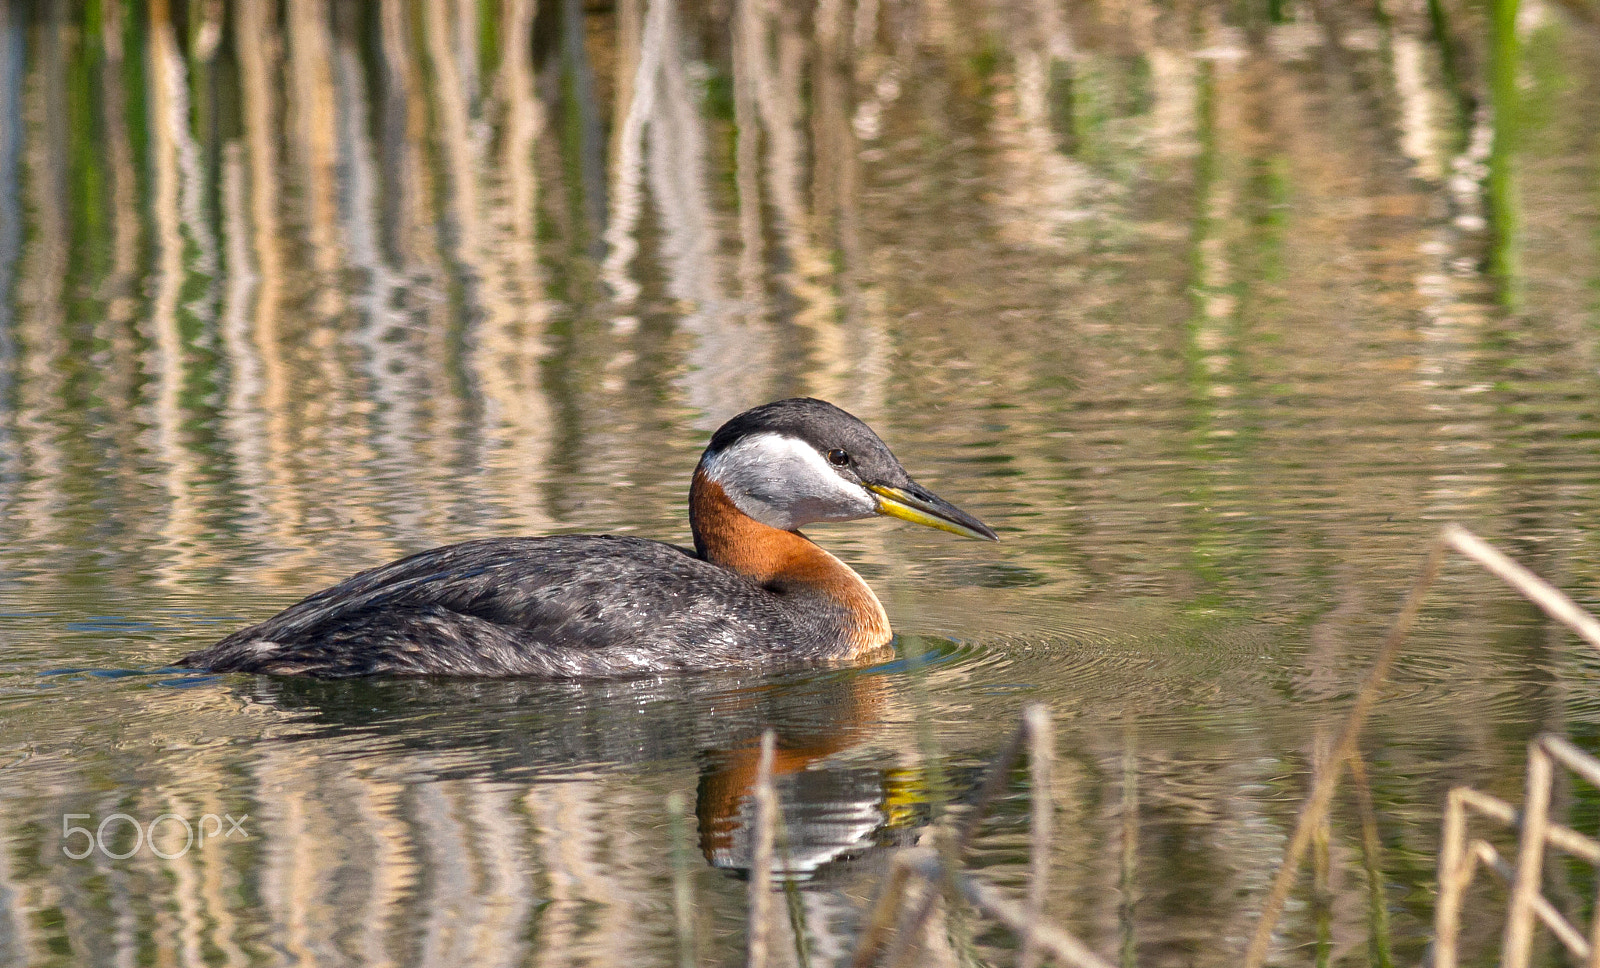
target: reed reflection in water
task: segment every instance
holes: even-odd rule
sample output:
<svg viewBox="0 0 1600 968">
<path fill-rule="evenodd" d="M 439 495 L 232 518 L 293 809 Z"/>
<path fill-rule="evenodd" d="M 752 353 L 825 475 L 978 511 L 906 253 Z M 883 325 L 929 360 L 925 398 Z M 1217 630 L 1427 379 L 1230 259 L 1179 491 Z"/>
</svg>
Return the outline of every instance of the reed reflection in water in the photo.
<svg viewBox="0 0 1600 968">
<path fill-rule="evenodd" d="M 844 958 L 883 857 L 970 780 L 1027 694 L 1052 704 L 1060 724 L 1050 910 L 1104 951 L 1141 965 L 1233 965 L 1319 749 L 1439 519 L 1467 519 L 1571 590 L 1600 588 L 1600 434 L 1596 434 L 1600 61 L 1583 2 L 1524 5 L 1510 32 L 1473 3 L 1007 3 L 958 0 L 349 2 L 25 3 L 0 3 L 0 915 L 0 963 L 652 964 L 673 961 L 668 792 L 690 799 L 701 955 L 733 964 L 742 948 L 742 887 L 755 735 L 776 725 L 790 858 L 815 964 Z M 932 535 L 865 527 L 825 538 L 874 582 L 907 640 L 933 644 L 932 666 L 578 687 L 531 683 L 320 683 L 169 677 L 152 669 L 355 569 L 445 541 L 525 532 L 626 531 L 682 541 L 687 474 L 712 427 L 750 404 L 798 392 L 826 396 L 877 426 L 913 471 L 1002 526 L 1007 541 L 982 554 Z M 1403 960 L 1421 957 L 1441 791 L 1459 780 L 1507 793 L 1532 731 L 1600 735 L 1591 662 L 1486 585 L 1456 575 L 1371 738 L 1369 770 L 1386 852 L 1374 918 L 1360 822 L 1336 818 L 1303 905 L 1284 924 L 1284 953 L 1360 965 L 1377 935 Z M 162 857 L 63 856 L 61 817 L 248 815 L 249 838 Z M 1021 885 L 1025 808 L 1009 801 L 972 863 L 1003 887 Z M 1007 941 L 979 934 L 970 949 L 998 961 Z"/>
</svg>

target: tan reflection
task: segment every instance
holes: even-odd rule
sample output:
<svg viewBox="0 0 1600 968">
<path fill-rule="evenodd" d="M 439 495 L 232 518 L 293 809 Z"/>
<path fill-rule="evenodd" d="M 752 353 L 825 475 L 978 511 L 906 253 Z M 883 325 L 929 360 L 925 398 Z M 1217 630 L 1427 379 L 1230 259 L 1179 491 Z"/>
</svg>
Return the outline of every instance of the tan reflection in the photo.
<svg viewBox="0 0 1600 968">
<path fill-rule="evenodd" d="M 610 210 L 605 239 L 607 251 L 601 272 L 619 306 L 631 307 L 640 296 L 641 288 L 628 272 L 639 247 L 634 233 L 643 210 L 644 134 L 658 94 L 658 80 L 665 49 L 671 0 L 653 0 L 640 35 L 634 79 L 621 91 L 629 96 L 627 101 L 618 100 L 619 109 L 625 103 L 621 123 L 615 127 L 610 192 Z M 630 2 L 623 10 L 626 34 L 631 32 L 638 7 Z M 620 317 L 614 324 L 626 330 L 638 325 L 635 317 Z"/>
<path fill-rule="evenodd" d="M 515 847 L 523 840 L 513 821 L 513 792 L 474 781 L 431 783 L 416 790 L 418 840 L 427 846 L 427 870 L 432 896 L 421 898 L 423 945 L 418 962 L 425 965 L 508 965 L 522 962 L 520 915 L 527 910 L 529 890 L 519 874 L 525 868 Z"/>
<path fill-rule="evenodd" d="M 275 947 L 280 947 L 299 964 L 321 963 L 326 955 L 314 934 L 314 926 L 330 924 L 331 920 L 316 872 L 324 860 L 339 857 L 327 844 L 336 829 L 325 825 L 318 830 L 312 815 L 311 785 L 299 759 L 284 750 L 268 750 L 255 765 L 256 778 L 268 802 L 255 815 L 264 845 L 259 883 L 262 902 L 276 930 Z"/>
<path fill-rule="evenodd" d="M 223 248 L 229 269 L 223 292 L 219 326 L 222 349 L 229 364 L 228 389 L 222 418 L 224 437 L 230 447 L 243 506 L 242 516 L 252 528 L 262 528 L 268 512 L 266 428 L 258 402 L 263 396 L 263 365 L 252 332 L 251 312 L 259 280 L 254 271 L 247 212 L 248 196 L 244 145 L 231 141 L 223 150 L 220 199 Z"/>
<path fill-rule="evenodd" d="M 807 169 L 801 125 L 805 66 L 812 39 L 803 32 L 800 11 L 789 5 L 772 6 L 753 0 L 738 0 L 735 10 L 734 85 L 747 88 L 746 101 L 754 105 L 766 146 L 767 202 L 775 210 L 772 232 L 790 268 L 772 274 L 793 293 L 799 304 L 792 320 L 803 329 L 810 344 L 809 365 L 803 375 L 805 391 L 829 399 L 842 399 L 849 369 L 848 348 L 838 323 L 839 307 L 828 256 L 814 241 L 812 220 L 801 191 Z M 741 190 L 740 204 L 759 208 L 763 200 Z M 840 177 L 830 170 L 820 176 L 830 180 Z M 817 158 L 811 172 L 818 178 Z M 843 118 L 834 117 L 836 127 Z"/>
<path fill-rule="evenodd" d="M 1208 158 L 1211 174 L 1203 186 L 1195 242 L 1195 295 L 1197 310 L 1192 323 L 1192 345 L 1201 368 L 1193 376 L 1197 391 L 1209 398 L 1205 408 L 1215 416 L 1216 401 L 1235 395 L 1231 371 L 1238 300 L 1235 287 L 1236 275 L 1230 250 L 1238 208 L 1237 185 L 1240 180 L 1238 148 L 1254 135 L 1243 113 L 1245 88 L 1250 80 L 1237 70 L 1234 58 L 1223 56 L 1211 60 L 1205 69 L 1211 90 L 1212 115 L 1207 121 L 1214 146 Z M 1215 433 L 1227 433 L 1227 428 L 1212 428 Z"/>
<path fill-rule="evenodd" d="M 180 800 L 174 795 L 168 797 L 168 810 L 195 823 L 197 837 L 195 848 L 184 856 L 188 862 L 199 867 L 196 906 L 196 919 L 211 926 L 207 942 L 223 954 L 223 963 L 231 968 L 250 963 L 239 941 L 244 922 L 229 902 L 237 872 L 227 863 L 227 853 L 220 848 L 228 841 L 216 842 L 215 831 L 229 832 L 228 820 L 208 824 L 206 817 L 223 818 L 235 810 L 215 792 L 223 787 L 214 763 L 207 763 L 206 778 L 212 785 L 203 793 L 186 801 Z M 203 825 L 205 834 L 214 837 L 209 847 L 201 836 Z M 199 958 L 195 964 L 207 964 L 207 959 Z M 241 809 L 236 812 L 242 819 L 243 813 Z"/>
<path fill-rule="evenodd" d="M 340 266 L 336 167 L 339 162 L 332 72 L 333 52 L 329 36 L 330 12 L 324 0 L 286 0 L 285 16 L 289 58 L 288 73 L 292 125 L 289 142 L 299 156 L 305 181 L 306 199 L 303 210 L 307 221 L 312 263 L 323 285 L 318 287 L 317 313 L 330 317 L 341 309 L 338 285 L 333 285 L 331 276 Z"/>
<path fill-rule="evenodd" d="M 371 97 L 348 29 L 337 38 L 334 67 L 337 149 L 343 172 L 342 235 L 345 264 L 364 270 L 368 284 L 365 294 L 349 301 L 367 318 L 349 339 L 369 352 L 384 341 L 362 339 L 373 331 L 375 321 L 387 322 L 393 313 L 388 304 L 396 292 L 396 276 L 383 257 L 380 235 L 382 212 L 367 107 Z M 321 455 L 329 466 L 306 483 L 307 488 L 332 491 L 331 499 L 338 499 L 340 518 L 363 536 L 381 531 L 381 514 L 373 505 L 360 468 L 382 466 L 385 456 L 381 434 L 364 433 L 360 429 L 371 413 L 374 396 L 381 401 L 392 391 L 391 382 L 368 370 L 364 384 L 346 347 L 343 318 L 327 320 L 315 333 L 323 348 L 324 369 L 332 402 L 324 421 L 333 428 L 351 427 L 353 432 L 342 434 L 337 447 L 329 447 Z M 370 540 L 360 542 L 361 552 L 380 557 L 396 549 L 384 547 L 369 549 Z"/>
<path fill-rule="evenodd" d="M 356 771 L 352 803 L 357 822 L 366 829 L 371 888 L 364 904 L 360 905 L 360 956 L 367 965 L 380 966 L 397 964 L 390 935 L 403 921 L 404 901 L 420 876 L 421 868 L 417 861 L 415 843 L 399 810 L 405 792 L 403 786 L 387 777 L 381 769 Z"/>
<path fill-rule="evenodd" d="M 864 73 L 859 52 L 867 35 L 857 30 L 852 41 L 851 9 L 846 1 L 821 4 L 817 10 L 812 129 L 814 149 L 813 208 L 819 241 L 835 254 L 838 295 L 836 360 L 823 366 L 837 371 L 838 383 L 831 390 L 846 407 L 875 419 L 886 415 L 888 383 L 893 346 L 882 292 L 869 286 L 871 260 L 863 236 L 861 145 L 858 138 L 855 87 Z"/>
<path fill-rule="evenodd" d="M 996 129 L 1004 149 L 995 158 L 1003 167 L 998 175 L 1006 217 L 1001 227 L 1005 237 L 1015 244 L 1062 250 L 1069 246 L 1069 230 L 1078 226 L 1077 236 L 1085 235 L 1084 223 L 1096 214 L 1095 201 L 1113 193 L 1116 186 L 1095 174 L 1086 163 L 1063 152 L 1057 132 L 1051 126 L 1051 88 L 1056 77 L 1069 71 L 1083 84 L 1095 67 L 1087 56 L 1070 63 L 1065 57 L 1073 45 L 1059 16 L 1049 5 L 1040 3 L 1025 15 L 1027 28 L 1008 32 L 1015 41 L 1015 69 L 1010 90 L 998 91 Z"/>
<path fill-rule="evenodd" d="M 816 237 L 838 249 L 847 265 L 857 265 L 860 257 L 858 231 L 848 202 L 856 196 L 860 164 L 851 121 L 853 72 L 853 46 L 850 42 L 849 8 L 844 0 L 823 0 L 814 11 L 815 39 L 811 122 L 813 155 L 812 204 Z"/>
<path fill-rule="evenodd" d="M 405 204 L 407 257 L 413 259 L 431 286 L 442 289 L 453 281 L 440 230 L 448 222 L 462 240 L 461 251 L 470 254 L 477 243 L 477 194 L 465 129 L 466 105 L 444 103 L 453 91 L 457 99 L 473 94 L 464 85 L 447 13 L 440 0 L 427 0 L 420 11 L 403 3 L 395 4 L 393 40 L 397 45 L 388 55 L 411 82 L 406 88 L 406 145 L 402 156 L 413 177 Z M 400 342 L 401 372 L 412 380 L 412 386 L 395 388 L 412 397 L 403 404 L 413 410 L 414 430 L 407 445 L 435 475 L 457 465 L 452 441 L 464 422 L 463 403 L 449 366 L 457 352 L 451 344 L 452 333 L 462 322 L 452 300 L 435 295 L 407 322 L 419 337 Z M 417 494 L 418 513 L 410 525 L 432 533 L 446 532 L 461 494 L 425 487 Z M 379 375 L 378 381 L 396 380 L 396 375 Z M 471 266 L 470 255 L 460 260 Z M 421 33 L 410 35 L 413 26 Z"/>
<path fill-rule="evenodd" d="M 346 478 L 346 517 L 360 521 L 369 534 L 382 535 L 387 524 L 422 529 L 434 495 L 423 484 L 449 468 L 444 453 L 423 456 L 418 448 L 433 446 L 455 426 L 454 410 L 438 425 L 429 425 L 434 402 L 450 406 L 444 353 L 425 350 L 405 305 L 417 290 L 438 285 L 444 272 L 437 246 L 424 235 L 424 223 L 439 218 L 430 201 L 414 196 L 423 180 L 418 170 L 427 151 L 425 130 L 415 122 L 414 112 L 427 110 L 409 87 L 419 69 L 400 21 L 384 8 L 382 39 L 387 99 L 375 107 L 383 121 L 374 140 L 368 106 L 377 98 L 368 87 L 354 29 L 340 31 L 337 66 L 340 148 L 345 174 L 344 233 L 349 264 L 362 270 L 365 286 L 352 301 L 359 323 L 348 333 L 360 373 L 348 373 L 347 417 L 356 428 L 342 453 L 330 455 Z M 375 562 L 404 549 L 387 542 L 361 541 L 360 552 Z M 380 468 L 395 481 L 411 485 L 377 491 L 359 469 Z M 440 327 L 448 325 L 447 309 L 434 302 L 426 316 Z M 434 328 L 430 349 L 442 343 L 442 333 Z M 379 498 L 384 510 L 378 513 L 372 498 Z"/>
<path fill-rule="evenodd" d="M 540 934 L 545 940 L 531 960 L 538 965 L 568 963 L 576 951 L 595 951 L 598 964 L 626 964 L 634 962 L 633 951 L 641 942 L 633 930 L 638 924 L 628 910 L 630 899 L 643 899 L 645 892 L 622 881 L 629 869 L 636 871 L 625 850 L 606 856 L 619 845 L 609 842 L 629 825 L 605 823 L 617 792 L 598 782 L 578 780 L 541 786 L 529 792 L 524 802 L 535 820 L 540 857 L 548 883 L 549 901 L 540 916 Z"/>
<path fill-rule="evenodd" d="M 112 206 L 110 221 L 112 266 L 106 289 L 115 297 L 125 297 L 133 282 L 136 265 L 140 220 L 135 201 L 134 165 L 127 124 L 127 92 L 120 80 L 126 64 L 122 36 L 124 10 L 113 3 L 104 11 L 100 40 L 106 61 L 101 90 L 106 115 L 107 173 L 112 182 L 110 195 Z M 115 298 L 110 311 L 117 313 Z"/>
<path fill-rule="evenodd" d="M 106 381 L 105 400 L 121 410 L 136 398 L 141 381 L 139 354 L 135 339 L 141 284 L 139 258 L 143 223 L 136 193 L 137 179 L 130 136 L 128 91 L 123 82 L 126 60 L 123 37 L 125 11 L 120 4 L 108 4 L 103 12 L 100 41 L 106 60 L 100 90 L 105 114 L 106 174 L 109 181 L 111 266 L 102 286 L 107 299 L 104 319 L 97 321 L 96 334 L 107 349 L 99 361 Z M 140 451 L 139 432 L 133 420 L 116 420 L 112 429 L 119 453 L 132 456 Z M 121 478 L 122 493 L 131 494 L 136 473 L 131 460 L 122 460 L 104 470 Z"/>
<path fill-rule="evenodd" d="M 196 150 L 188 131 L 187 73 L 165 0 L 155 0 L 150 8 L 149 62 L 151 121 L 148 133 L 152 141 L 155 173 L 152 206 L 157 247 L 156 272 L 148 323 L 155 352 L 149 364 L 158 385 L 152 403 L 156 450 L 162 466 L 168 508 L 160 530 L 165 557 L 159 570 L 166 581 L 179 581 L 192 572 L 202 525 L 196 488 L 197 463 L 185 441 L 183 427 L 187 417 L 181 397 L 188 361 L 178 322 L 179 302 L 189 267 L 185 264 L 184 201 L 193 198 L 192 220 L 199 223 L 197 169 L 185 170 L 184 157 L 193 160 Z"/>
<path fill-rule="evenodd" d="M 1445 133 L 1439 122 L 1445 108 L 1436 85 L 1430 82 L 1425 72 L 1427 59 L 1432 55 L 1421 39 L 1408 33 L 1398 33 L 1390 39 L 1391 62 L 1396 92 L 1400 98 L 1399 122 L 1401 129 L 1400 147 L 1414 161 L 1417 176 L 1434 181 L 1443 176 L 1442 156 Z"/>
<path fill-rule="evenodd" d="M 340 274 L 348 265 L 348 241 L 343 237 L 340 167 L 352 168 L 356 162 L 343 154 L 351 138 L 340 138 L 351 125 L 350 111 L 341 111 L 340 93 L 351 96 L 353 85 L 339 83 L 333 17 L 336 10 L 322 0 L 289 0 L 285 12 L 289 48 L 285 135 L 293 156 L 300 162 L 298 187 L 305 193 L 300 206 L 311 271 L 294 327 L 295 338 L 285 346 L 301 386 L 293 396 L 296 453 L 291 465 L 304 499 L 307 530 L 336 530 L 360 536 L 347 538 L 361 556 L 370 553 L 368 535 L 378 528 L 378 517 L 364 486 L 363 468 L 374 459 L 359 425 L 369 405 L 353 393 L 358 388 L 344 336 L 349 324 L 348 303 Z"/>
<path fill-rule="evenodd" d="M 38 896 L 40 884 L 21 877 L 14 868 L 12 843 L 0 841 L 0 917 L 7 919 L 0 931 L 0 959 L 16 964 L 41 964 L 47 960 L 43 943 L 36 936 L 31 924 L 30 913 L 40 909 L 46 898 Z M 0 830 L 12 831 L 22 829 L 24 819 L 13 811 L 13 803 L 6 798 L 0 796 Z M 6 11 L 0 9 L 0 29 L 6 26 Z M 12 758 L 15 752 L 0 753 L 0 757 Z"/>
<path fill-rule="evenodd" d="M 763 55 L 765 36 L 754 4 L 743 3 L 736 6 L 732 20 L 732 60 L 736 138 L 734 165 L 736 182 L 740 251 L 738 277 L 748 322 L 764 319 L 769 310 L 765 290 L 765 246 L 760 179 L 761 168 L 760 153 L 761 140 L 758 125 L 759 106 L 752 72 Z"/>
<path fill-rule="evenodd" d="M 290 461 L 294 448 L 289 397 L 290 381 L 281 317 L 287 270 L 282 245 L 278 206 L 281 193 L 277 87 L 281 55 L 275 2 L 238 4 L 234 12 L 234 44 L 240 63 L 241 96 L 249 190 L 249 227 L 254 265 L 239 263 L 241 270 L 256 275 L 255 301 L 248 311 L 254 359 L 243 361 L 246 385 L 232 402 L 245 426 L 244 435 L 233 438 L 238 466 L 248 468 L 246 476 L 260 481 L 251 497 L 264 509 L 261 520 L 252 523 L 256 534 L 270 535 L 279 557 L 267 564 L 279 585 L 301 573 L 309 550 L 294 537 L 304 508 L 292 483 Z M 252 407 L 262 412 L 258 431 L 244 415 Z M 259 360 L 259 391 L 253 378 L 254 361 Z"/>
<path fill-rule="evenodd" d="M 375 92 L 367 92 L 353 36 L 341 40 L 341 85 L 347 90 L 346 147 L 351 169 L 348 240 L 349 261 L 366 272 L 366 288 L 355 301 L 361 322 L 350 337 L 364 357 L 366 405 L 370 408 L 370 442 L 377 465 L 398 475 L 437 465 L 418 451 L 428 433 L 425 402 L 435 394 L 425 386 L 416 333 L 401 302 L 409 284 L 432 285 L 444 274 L 431 237 L 438 217 L 430 200 L 434 190 L 427 164 L 427 105 L 420 88 L 421 69 L 412 45 L 410 8 L 397 0 L 387 0 L 379 7 L 379 50 L 385 99 L 372 107 L 382 121 L 382 154 L 367 136 L 367 118 L 353 116 Z M 427 510 L 427 491 L 418 487 L 392 496 L 388 519 L 405 527 L 416 527 Z"/>
<path fill-rule="evenodd" d="M 504 143 L 498 160 L 491 151 L 483 126 L 471 123 L 466 108 L 480 99 L 467 85 L 476 78 L 475 59 L 466 54 L 478 31 L 461 26 L 470 21 L 470 4 L 458 6 L 453 13 L 458 43 L 450 44 L 452 16 L 441 0 L 429 0 L 426 25 L 444 158 L 452 190 L 447 199 L 457 233 L 457 259 L 471 275 L 468 340 L 470 368 L 486 399 L 478 436 L 486 452 L 483 462 L 495 494 L 512 518 L 503 526 L 538 531 L 549 525 L 536 492 L 547 456 L 549 415 L 538 377 L 544 351 L 544 323 L 547 315 L 534 231 L 537 181 L 533 165 L 533 141 L 543 123 L 529 68 L 534 10 L 532 0 L 506 0 L 500 73 L 484 112 L 501 115 Z"/>
<path fill-rule="evenodd" d="M 461 784 L 461 810 L 466 814 L 468 830 L 479 846 L 482 891 L 487 900 L 487 912 L 475 939 L 474 964 L 514 966 L 526 962 L 525 927 L 537 895 L 531 882 L 532 860 L 525 846 L 528 840 L 525 820 L 520 811 L 518 791 L 510 787 L 475 782 Z"/>
<path fill-rule="evenodd" d="M 540 196 L 535 157 L 536 143 L 548 128 L 543 105 L 535 93 L 531 59 L 535 0 L 503 0 L 501 29 L 503 36 L 497 89 L 504 116 L 503 146 L 498 162 L 502 180 L 493 193 L 494 243 L 486 257 L 501 259 L 505 290 L 501 306 L 488 313 L 473 360 L 491 406 L 485 412 L 485 436 L 496 451 L 484 461 L 510 514 L 507 529 L 542 531 L 550 525 L 538 487 L 545 481 L 554 421 L 540 372 L 548 351 L 546 330 L 551 313 L 537 239 L 537 218 Z M 486 155 L 485 168 L 495 167 Z"/>
<path fill-rule="evenodd" d="M 200 966 L 206 963 L 202 948 L 204 899 L 201 895 L 201 880 L 190 851 L 186 851 L 168 866 L 172 879 L 172 904 L 161 909 L 156 919 L 158 928 L 166 928 L 171 937 L 175 962 L 187 966 Z M 194 814 L 169 794 L 162 800 L 161 813 L 186 819 Z M 180 850 L 176 823 L 168 820 L 159 830 L 160 834 L 171 836 L 173 841 L 162 846 L 162 850 L 170 854 Z M 153 823 L 158 814 L 152 813 L 149 823 Z"/>
<path fill-rule="evenodd" d="M 30 540 L 51 541 L 62 531 L 67 500 L 58 483 L 65 475 L 69 460 L 63 448 L 67 431 L 58 421 L 65 387 L 62 371 L 66 346 L 62 333 L 65 320 L 64 291 L 68 268 L 69 220 L 66 174 L 55 160 L 67 154 L 67 114 L 63 44 L 66 27 L 61 21 L 62 5 L 52 5 L 49 16 L 31 33 L 39 63 L 23 77 L 19 176 L 29 188 L 20 213 L 34 225 L 31 239 L 25 233 L 16 266 L 15 354 L 15 428 L 23 478 L 18 494 L 17 515 L 26 522 Z"/>
</svg>

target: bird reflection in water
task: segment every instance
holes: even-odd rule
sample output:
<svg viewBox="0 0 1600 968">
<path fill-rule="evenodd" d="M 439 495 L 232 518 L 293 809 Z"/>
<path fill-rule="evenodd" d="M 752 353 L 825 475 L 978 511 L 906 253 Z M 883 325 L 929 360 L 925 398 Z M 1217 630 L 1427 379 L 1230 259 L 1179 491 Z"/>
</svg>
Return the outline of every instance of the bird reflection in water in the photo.
<svg viewBox="0 0 1600 968">
<path fill-rule="evenodd" d="M 749 865 L 759 735 L 770 726 L 776 733 L 775 783 L 783 826 L 775 865 L 780 876 L 801 880 L 818 876 L 829 863 L 867 855 L 923 815 L 924 800 L 914 772 L 901 769 L 881 729 L 904 682 L 897 665 L 796 673 L 777 676 L 713 675 L 582 683 L 515 680 L 392 679 L 316 680 L 292 677 L 252 677 L 235 687 L 252 700 L 299 717 L 292 741 L 315 747 L 319 755 L 380 757 L 425 780 L 464 778 L 535 786 L 581 776 L 660 775 L 692 762 L 698 774 L 695 802 L 700 851 L 713 867 L 742 873 Z"/>
</svg>

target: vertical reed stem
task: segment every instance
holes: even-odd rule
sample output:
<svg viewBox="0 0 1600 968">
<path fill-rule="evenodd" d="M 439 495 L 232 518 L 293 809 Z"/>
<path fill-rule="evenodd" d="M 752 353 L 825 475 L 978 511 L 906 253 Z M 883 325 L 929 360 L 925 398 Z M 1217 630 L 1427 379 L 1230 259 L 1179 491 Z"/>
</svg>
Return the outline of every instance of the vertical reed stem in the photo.
<svg viewBox="0 0 1600 968">
<path fill-rule="evenodd" d="M 1466 885 L 1464 866 L 1470 862 L 1466 848 L 1466 810 L 1464 790 L 1459 787 L 1450 791 L 1447 801 L 1438 867 L 1439 895 L 1435 910 L 1433 960 L 1434 968 L 1456 968 L 1461 905 Z"/>
<path fill-rule="evenodd" d="M 1549 756 L 1537 742 L 1530 744 L 1525 799 L 1521 815 L 1521 830 L 1513 889 L 1501 953 L 1501 968 L 1528 968 L 1535 917 L 1535 905 L 1541 894 L 1543 859 L 1552 783 L 1552 764 Z"/>
<path fill-rule="evenodd" d="M 670 834 L 672 845 L 675 928 L 679 968 L 693 968 L 698 958 L 693 916 L 693 890 L 690 876 L 689 839 L 685 800 L 681 792 L 673 791 L 668 795 L 666 804 L 669 816 Z"/>
<path fill-rule="evenodd" d="M 775 733 L 769 729 L 762 735 L 756 782 L 753 791 L 755 810 L 752 856 L 748 887 L 747 968 L 765 968 L 769 949 L 771 914 L 771 893 L 776 797 L 772 782 L 772 774 L 775 749 Z"/>
<path fill-rule="evenodd" d="M 1244 968 L 1258 968 L 1265 963 L 1273 932 L 1306 850 L 1310 846 L 1318 825 L 1329 808 L 1344 764 L 1355 750 L 1360 731 L 1420 609 L 1427 592 L 1437 577 L 1447 547 L 1442 537 L 1433 542 L 1425 563 L 1390 631 L 1342 727 L 1330 756 L 1330 767 L 1317 776 L 1310 794 L 1299 815 L 1294 833 L 1276 876 L 1243 962 Z"/>
<path fill-rule="evenodd" d="M 1024 722 L 1028 737 L 1030 770 L 1031 808 L 1030 880 L 1026 907 L 1030 927 L 1024 932 L 1022 949 L 1018 961 L 1020 968 L 1038 968 L 1042 953 L 1032 927 L 1042 923 L 1047 890 L 1053 815 L 1052 781 L 1053 735 L 1051 720 L 1047 707 L 1042 704 L 1032 704 L 1024 710 Z"/>
<path fill-rule="evenodd" d="M 1362 827 L 1363 854 L 1368 877 L 1369 905 L 1371 920 L 1370 957 L 1375 968 L 1392 968 L 1393 962 L 1389 947 L 1389 930 L 1384 879 L 1381 862 L 1382 847 L 1370 785 L 1363 760 L 1359 752 L 1350 757 L 1349 767 Z"/>
<path fill-rule="evenodd" d="M 867 968 L 873 963 L 873 957 L 896 919 L 909 879 L 912 855 L 907 849 L 895 852 L 885 886 L 881 891 L 858 941 L 855 957 L 851 964 L 853 968 Z"/>
</svg>

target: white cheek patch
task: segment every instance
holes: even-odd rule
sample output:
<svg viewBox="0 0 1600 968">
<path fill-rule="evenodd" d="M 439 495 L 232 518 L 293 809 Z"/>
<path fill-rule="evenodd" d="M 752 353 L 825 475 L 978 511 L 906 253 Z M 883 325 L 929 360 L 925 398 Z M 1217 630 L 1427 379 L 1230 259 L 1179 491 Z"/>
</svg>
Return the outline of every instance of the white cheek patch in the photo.
<svg viewBox="0 0 1600 968">
<path fill-rule="evenodd" d="M 708 459 L 703 468 L 708 479 L 719 484 L 740 511 L 766 526 L 790 531 L 814 522 L 853 520 L 875 514 L 878 502 L 865 488 L 842 479 L 811 445 L 792 437 L 766 432 L 748 436 Z"/>
</svg>

